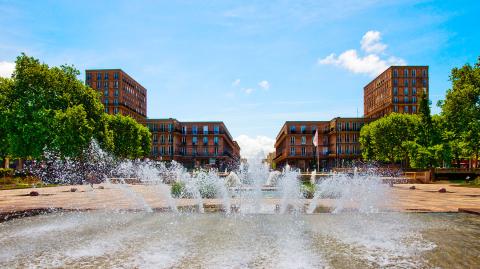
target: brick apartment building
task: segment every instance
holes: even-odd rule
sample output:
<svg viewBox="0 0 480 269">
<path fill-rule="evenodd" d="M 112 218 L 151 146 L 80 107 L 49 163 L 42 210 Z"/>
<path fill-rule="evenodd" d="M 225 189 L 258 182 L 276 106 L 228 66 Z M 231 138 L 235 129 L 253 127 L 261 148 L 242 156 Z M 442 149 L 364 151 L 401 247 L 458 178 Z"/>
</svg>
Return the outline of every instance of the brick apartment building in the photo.
<svg viewBox="0 0 480 269">
<path fill-rule="evenodd" d="M 288 165 L 305 170 L 327 170 L 336 167 L 346 166 L 357 160 L 361 159 L 361 154 L 359 140 L 359 134 L 361 128 L 366 121 L 362 118 L 337 118 L 327 121 L 289 121 L 285 122 L 276 138 L 274 162 L 277 168 L 281 168 L 288 164 Z M 314 146 L 313 141 L 315 134 L 318 129 L 318 147 Z M 318 164 L 320 169 L 316 169 Z"/>
<path fill-rule="evenodd" d="M 175 160 L 188 168 L 201 167 L 214 167 L 221 170 L 234 168 L 239 164 L 240 156 L 240 148 L 236 141 L 234 141 L 224 123 L 219 121 L 197 122 L 181 122 L 175 119 L 147 119 L 146 124 L 152 134 L 152 143 L 151 158 L 157 160 L 170 161 Z"/>
<path fill-rule="evenodd" d="M 364 118 L 335 118 L 330 121 L 287 121 L 284 125 L 277 136 L 275 146 L 276 151 L 274 161 L 277 167 L 281 168 L 287 164 L 304 170 L 316 168 L 317 157 L 320 169 L 330 169 L 336 167 L 348 166 L 353 162 L 361 159 L 361 150 L 359 140 L 361 128 L 364 124 L 387 115 L 393 112 L 415 114 L 418 110 L 419 97 L 424 92 L 428 99 L 429 89 L 429 81 L 428 66 L 391 66 L 364 87 Z M 317 129 L 319 130 L 319 136 L 318 155 L 313 144 L 313 138 Z"/>
<path fill-rule="evenodd" d="M 105 112 L 111 114 L 120 114 L 129 116 L 135 119 L 139 122 L 144 122 L 147 116 L 147 90 L 126 73 L 120 69 L 93 69 L 91 70 L 86 70 L 86 84 L 101 93 L 101 100 L 105 107 Z"/>
<path fill-rule="evenodd" d="M 175 160 L 188 168 L 199 167 L 215 167 L 221 169 L 229 169 L 238 164 L 240 159 L 240 146 L 233 139 L 223 122 L 181 122 L 175 119 L 147 119 L 147 90 L 121 69 L 92 69 L 86 71 L 86 84 L 101 93 L 101 100 L 104 105 L 106 114 L 120 114 L 132 117 L 138 122 L 147 126 L 152 134 L 152 140 L 151 159 L 170 161 Z"/>
<path fill-rule="evenodd" d="M 393 112 L 402 113 L 417 113 L 418 109 L 418 99 L 422 92 L 428 97 L 429 89 L 429 81 L 428 66 L 391 66 L 364 87 L 364 117 L 371 119 L 380 118 Z"/>
</svg>

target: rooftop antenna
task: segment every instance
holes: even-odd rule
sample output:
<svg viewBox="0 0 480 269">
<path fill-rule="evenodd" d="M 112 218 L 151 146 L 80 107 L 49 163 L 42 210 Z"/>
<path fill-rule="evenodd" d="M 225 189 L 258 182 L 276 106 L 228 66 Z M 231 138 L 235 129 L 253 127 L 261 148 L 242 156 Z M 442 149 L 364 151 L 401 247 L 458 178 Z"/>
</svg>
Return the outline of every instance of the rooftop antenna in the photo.
<svg viewBox="0 0 480 269">
<path fill-rule="evenodd" d="M 357 106 L 357 111 L 356 116 L 358 119 L 358 108 Z"/>
</svg>

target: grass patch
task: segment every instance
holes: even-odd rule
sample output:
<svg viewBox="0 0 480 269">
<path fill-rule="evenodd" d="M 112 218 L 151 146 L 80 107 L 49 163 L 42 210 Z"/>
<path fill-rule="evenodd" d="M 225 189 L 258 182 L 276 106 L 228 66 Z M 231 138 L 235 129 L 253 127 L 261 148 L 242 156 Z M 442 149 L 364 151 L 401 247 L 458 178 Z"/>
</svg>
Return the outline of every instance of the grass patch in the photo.
<svg viewBox="0 0 480 269">
<path fill-rule="evenodd" d="M 0 190 L 24 189 L 29 188 L 36 188 L 51 187 L 58 186 L 58 184 L 48 184 L 44 183 L 38 179 L 37 178 L 29 177 L 22 178 L 20 177 L 2 177 L 4 178 L 0 178 Z"/>
</svg>

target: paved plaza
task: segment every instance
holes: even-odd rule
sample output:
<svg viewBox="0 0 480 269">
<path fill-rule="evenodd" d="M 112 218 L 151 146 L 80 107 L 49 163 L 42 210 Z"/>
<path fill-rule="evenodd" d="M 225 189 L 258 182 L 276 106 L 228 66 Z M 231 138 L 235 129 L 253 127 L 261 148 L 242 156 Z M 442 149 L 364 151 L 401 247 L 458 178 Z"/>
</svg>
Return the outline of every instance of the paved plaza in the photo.
<svg viewBox="0 0 480 269">
<path fill-rule="evenodd" d="M 0 213 L 50 208 L 87 210 L 92 209 L 142 209 L 147 206 L 156 210 L 168 210 L 170 203 L 164 194 L 170 190 L 166 187 L 147 185 L 94 185 L 94 189 L 86 185 L 53 187 L 33 189 L 21 189 L 0 191 Z M 402 212 L 458 212 L 459 208 L 467 208 L 480 209 L 480 188 L 469 188 L 451 184 L 395 184 L 390 190 L 388 203 L 384 206 L 392 210 Z M 179 207 L 188 207 L 193 206 L 198 202 L 192 199 L 175 199 L 175 204 Z M 208 208 L 222 205 L 222 199 L 204 199 L 204 206 Z M 264 198 L 261 203 L 274 207 L 281 202 L 279 198 Z M 329 207 L 335 203 L 333 199 L 321 199 L 318 206 Z M 40 196 L 29 196 L 30 191 L 37 191 Z M 443 187 L 448 191 L 444 194 L 437 191 Z M 234 205 L 240 201 L 233 198 L 230 202 Z M 302 201 L 307 206 L 310 202 L 309 198 Z M 71 188 L 77 188 L 77 192 L 70 192 Z M 415 186 L 414 190 L 409 188 Z M 98 187 L 103 186 L 103 189 Z"/>
</svg>

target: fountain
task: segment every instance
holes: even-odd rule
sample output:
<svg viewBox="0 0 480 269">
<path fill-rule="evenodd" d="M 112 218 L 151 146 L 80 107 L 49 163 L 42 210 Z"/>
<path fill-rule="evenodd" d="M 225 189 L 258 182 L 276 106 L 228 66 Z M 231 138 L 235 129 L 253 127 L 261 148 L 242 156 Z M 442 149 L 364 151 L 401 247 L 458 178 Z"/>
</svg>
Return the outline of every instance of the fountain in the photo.
<svg viewBox="0 0 480 269">
<path fill-rule="evenodd" d="M 92 158 L 98 166 L 77 163 L 71 160 L 51 160 L 50 166 L 35 171 L 48 179 L 81 182 L 84 171 L 75 168 L 95 167 L 96 174 L 106 189 L 92 188 L 87 195 L 95 195 L 93 201 L 106 204 L 94 210 L 57 211 L 0 223 L 0 268 L 44 267 L 165 268 L 342 268 L 451 268 L 453 264 L 460 267 L 479 267 L 478 244 L 480 223 L 477 217 L 463 214 L 413 214 L 394 212 L 389 206 L 394 200 L 390 193 L 391 187 L 374 173 L 356 171 L 353 175 L 338 173 L 316 180 L 315 170 L 308 181 L 316 185 L 313 199 L 304 199 L 299 171 L 287 166 L 281 171 L 271 171 L 259 161 L 250 160 L 236 171 L 232 171 L 224 178 L 215 169 L 189 171 L 176 162 L 166 163 L 151 161 L 116 161 L 102 154 L 105 158 Z M 172 185 L 179 187 L 174 199 L 171 194 Z M 193 205 L 198 210 L 183 210 Z M 460 247 L 451 242 L 464 242 Z M 68 192 L 62 195 L 80 195 Z"/>
</svg>

